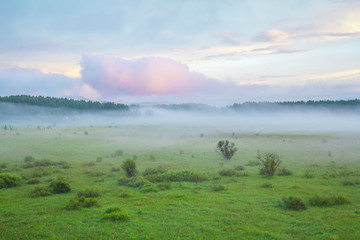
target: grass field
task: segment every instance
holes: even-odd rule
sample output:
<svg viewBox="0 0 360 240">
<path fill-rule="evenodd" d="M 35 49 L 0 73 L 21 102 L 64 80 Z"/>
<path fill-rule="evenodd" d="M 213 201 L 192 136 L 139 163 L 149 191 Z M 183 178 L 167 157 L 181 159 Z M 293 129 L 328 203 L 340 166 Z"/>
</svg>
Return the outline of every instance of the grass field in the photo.
<svg viewBox="0 0 360 240">
<path fill-rule="evenodd" d="M 66 127 L 33 129 L 19 128 L 11 130 L 0 130 L 0 160 L 1 174 L 12 173 L 22 177 L 20 186 L 0 189 L 0 239 L 360 239 L 360 134 L 320 133 L 262 133 L 224 130 L 203 126 L 129 125 L 125 126 Z M 189 170 L 206 175 L 206 180 L 199 182 L 170 182 L 163 191 L 158 183 L 152 183 L 149 192 L 142 187 L 131 187 L 118 184 L 118 179 L 126 176 L 123 170 L 118 171 L 123 161 L 128 158 L 136 158 L 138 176 L 142 176 L 146 168 L 161 166 L 169 171 Z M 277 152 L 282 160 L 281 166 L 292 171 L 292 175 L 268 178 L 259 175 L 259 166 L 248 166 L 249 161 L 255 161 L 258 150 L 262 152 Z M 90 188 L 99 190 L 98 206 L 70 210 L 65 207 L 79 192 Z M 60 178 L 69 181 L 71 192 L 41 197 L 30 197 L 30 193 L 38 186 L 48 186 L 51 181 Z M 315 195 L 328 196 L 339 194 L 349 200 L 350 204 L 330 206 L 310 206 L 309 199 Z M 32 156 L 35 160 L 48 159 L 55 161 L 65 161 L 71 164 L 70 169 L 57 166 L 24 168 L 24 156 Z M 231 160 L 224 160 L 215 151 L 217 141 L 227 139 L 234 143 L 239 149 Z M 307 210 L 297 211 L 284 209 L 278 205 L 282 197 L 301 197 L 307 206 Z M 106 221 L 101 219 L 109 207 L 118 207 L 130 215 L 129 221 Z M 218 172 L 223 169 L 232 169 L 240 165 L 246 168 L 237 176 L 220 176 Z M 27 183 L 39 168 L 48 173 L 38 178 L 41 183 L 34 185 Z M 305 177 L 305 172 L 312 173 L 312 178 Z"/>
</svg>

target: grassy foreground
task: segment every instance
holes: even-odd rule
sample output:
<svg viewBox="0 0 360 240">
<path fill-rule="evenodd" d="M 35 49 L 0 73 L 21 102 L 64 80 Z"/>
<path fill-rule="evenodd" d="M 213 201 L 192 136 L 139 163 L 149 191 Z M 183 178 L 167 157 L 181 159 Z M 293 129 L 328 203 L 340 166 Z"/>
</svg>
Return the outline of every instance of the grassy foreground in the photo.
<svg viewBox="0 0 360 240">
<path fill-rule="evenodd" d="M 20 186 L 0 189 L 0 239 L 360 239 L 360 135 L 324 134 L 264 134 L 237 132 L 226 132 L 198 127 L 144 126 L 133 126 L 119 127 L 104 127 L 0 130 L 0 158 L 1 174 L 11 173 L 22 177 Z M 206 180 L 199 182 L 170 182 L 164 190 L 159 183 L 152 183 L 150 190 L 143 187 L 131 187 L 118 184 L 118 179 L 126 177 L 120 165 L 126 158 L 136 158 L 138 177 L 142 176 L 146 168 L 162 167 L 171 171 L 190 170 L 206 176 Z M 259 175 L 259 167 L 253 165 L 258 149 L 262 152 L 276 152 L 281 156 L 282 166 L 290 170 L 293 175 L 266 178 Z M 59 178 L 69 181 L 71 192 L 40 197 L 30 197 L 31 192 L 37 187 L 49 185 L 51 181 Z M 97 206 L 72 210 L 65 207 L 84 189 L 98 189 Z M 308 200 L 316 195 L 329 196 L 333 194 L 344 196 L 351 203 L 342 205 L 326 206 L 311 206 Z M 234 143 L 240 149 L 231 160 L 224 160 L 215 151 L 217 141 L 227 139 Z M 35 160 L 48 159 L 55 162 L 64 160 L 72 166 L 66 168 L 61 165 L 42 167 L 24 168 L 24 156 L 32 156 Z M 301 198 L 307 206 L 307 210 L 297 211 L 284 209 L 278 205 L 282 198 L 291 196 Z M 128 221 L 106 221 L 102 219 L 105 211 L 112 207 L 117 207 L 127 212 L 130 217 Z M 223 169 L 233 169 L 239 166 L 245 167 L 236 177 L 219 176 L 219 171 Z M 39 180 L 39 184 L 28 184 L 29 180 L 35 178 Z M 46 172 L 43 176 L 33 174 L 40 171 Z"/>
</svg>

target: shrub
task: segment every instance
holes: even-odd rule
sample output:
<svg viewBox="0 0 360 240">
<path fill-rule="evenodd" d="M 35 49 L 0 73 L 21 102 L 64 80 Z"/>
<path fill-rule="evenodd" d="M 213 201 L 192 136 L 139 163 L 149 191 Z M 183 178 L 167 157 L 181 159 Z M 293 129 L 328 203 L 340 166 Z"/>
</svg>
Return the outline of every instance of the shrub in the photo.
<svg viewBox="0 0 360 240">
<path fill-rule="evenodd" d="M 230 160 L 233 156 L 237 150 L 234 143 L 232 143 L 230 144 L 228 140 L 222 141 L 224 140 L 220 141 L 219 141 L 217 145 L 217 148 L 219 152 L 223 157 L 226 160 Z"/>
<path fill-rule="evenodd" d="M 146 168 L 144 174 L 143 172 L 143 176 L 158 174 L 162 174 L 168 171 L 164 168 L 160 166 L 159 166 L 155 168 Z"/>
<path fill-rule="evenodd" d="M 156 161 L 156 157 L 154 155 L 150 154 L 149 157 L 151 161 Z"/>
<path fill-rule="evenodd" d="M 127 198 L 131 196 L 130 192 L 125 190 L 121 192 L 119 196 L 119 197 L 123 198 Z"/>
<path fill-rule="evenodd" d="M 329 206 L 340 205 L 349 204 L 351 203 L 345 196 L 341 195 L 337 194 L 339 195 L 332 194 L 332 195 L 328 197 L 324 196 L 315 195 L 314 197 L 309 198 L 309 204 L 312 206 Z"/>
<path fill-rule="evenodd" d="M 38 160 L 34 161 L 34 165 L 37 167 L 44 167 L 53 165 L 53 162 L 51 160 L 47 159 L 41 159 L 43 160 Z"/>
<path fill-rule="evenodd" d="M 95 166 L 95 162 L 86 162 L 88 163 L 83 163 L 83 166 L 87 166 L 90 167 Z"/>
<path fill-rule="evenodd" d="M 157 192 L 159 191 L 154 185 L 150 183 L 150 184 L 143 185 L 143 188 L 142 186 L 140 191 L 144 193 L 153 192 Z"/>
<path fill-rule="evenodd" d="M 286 168 L 281 168 L 277 169 L 279 170 L 277 174 L 277 175 L 282 176 L 288 176 L 292 175 L 292 171 L 291 171 Z"/>
<path fill-rule="evenodd" d="M 312 169 L 306 169 L 304 176 L 307 178 L 313 178 L 314 176 L 314 170 Z"/>
<path fill-rule="evenodd" d="M 226 189 L 223 185 L 217 184 L 212 186 L 212 190 L 216 192 L 221 191 L 227 190 Z"/>
<path fill-rule="evenodd" d="M 35 169 L 33 173 L 32 172 L 31 177 L 36 178 L 37 178 L 50 175 L 51 173 L 49 169 L 41 168 L 37 168 L 39 169 Z"/>
<path fill-rule="evenodd" d="M 33 162 L 36 160 L 31 156 L 27 156 L 24 158 L 24 162 L 28 163 Z"/>
<path fill-rule="evenodd" d="M 34 168 L 35 167 L 33 163 L 29 162 L 22 164 L 21 167 L 26 169 L 29 168 Z"/>
<path fill-rule="evenodd" d="M 224 176 L 229 176 L 227 177 L 235 176 L 239 174 L 236 170 L 232 169 L 221 169 L 223 170 L 219 171 L 219 175 Z"/>
<path fill-rule="evenodd" d="M 99 162 L 97 163 L 102 162 L 102 157 L 97 157 L 96 162 Z"/>
<path fill-rule="evenodd" d="M 121 210 L 118 208 L 110 208 L 112 209 L 108 209 L 104 214 L 102 218 L 102 220 L 106 220 L 115 221 L 125 222 L 129 220 L 130 220 L 130 218 L 129 214 L 125 211 Z"/>
<path fill-rule="evenodd" d="M 262 153 L 258 152 L 257 159 L 259 160 L 260 164 L 260 175 L 264 175 L 270 177 L 272 177 L 275 173 L 281 163 L 281 161 L 279 157 L 276 153 L 266 153 L 260 154 Z"/>
<path fill-rule="evenodd" d="M 151 182 L 183 182 L 181 181 L 188 182 L 197 182 L 195 183 L 202 182 L 202 181 L 207 179 L 205 175 L 200 173 L 187 170 L 182 170 L 184 171 L 174 172 L 165 172 L 163 173 L 146 175 L 145 178 Z"/>
<path fill-rule="evenodd" d="M 92 197 L 86 198 L 88 197 L 80 196 L 82 197 L 77 197 L 70 200 L 70 201 L 66 206 L 65 208 L 69 210 L 72 210 L 82 208 L 88 208 L 96 206 L 99 206 L 98 201 L 96 198 L 90 198 Z"/>
<path fill-rule="evenodd" d="M 51 182 L 50 187 L 52 189 L 53 193 L 65 193 L 70 192 L 71 188 L 70 189 L 70 184 L 66 181 L 62 179 L 58 179 Z"/>
<path fill-rule="evenodd" d="M 150 181 L 145 178 L 140 176 L 141 177 L 125 178 L 120 178 L 118 181 L 119 185 L 123 185 L 125 186 L 137 188 L 135 187 L 141 187 L 147 184 L 150 184 Z"/>
<path fill-rule="evenodd" d="M 30 193 L 30 197 L 42 197 L 52 195 L 52 189 L 48 187 L 42 186 L 38 186 L 40 187 L 35 187 L 35 189 Z"/>
<path fill-rule="evenodd" d="M 21 179 L 18 175 L 12 174 L 0 174 L 0 189 L 3 188 L 7 188 L 19 186 L 21 183 Z"/>
<path fill-rule="evenodd" d="M 40 180 L 36 178 L 34 178 L 29 180 L 28 179 L 27 184 L 39 184 L 40 182 Z"/>
<path fill-rule="evenodd" d="M 244 164 L 247 166 L 256 166 L 260 165 L 260 162 L 257 160 L 249 160 L 248 163 Z"/>
<path fill-rule="evenodd" d="M 167 182 L 163 182 L 165 183 L 161 183 L 157 184 L 157 185 L 156 187 L 160 190 L 162 191 L 171 189 L 171 183 Z"/>
<path fill-rule="evenodd" d="M 112 167 L 111 170 L 111 172 L 119 172 L 121 168 L 119 167 Z"/>
<path fill-rule="evenodd" d="M 123 151 L 122 150 L 118 150 L 111 156 L 114 157 L 123 156 Z"/>
<path fill-rule="evenodd" d="M 294 210 L 298 211 L 301 210 L 305 210 L 307 208 L 305 204 L 301 198 L 294 197 L 290 196 L 289 198 L 282 198 L 282 202 L 279 204 L 285 209 L 290 210 Z"/>
<path fill-rule="evenodd" d="M 357 183 L 349 180 L 345 180 L 342 182 L 344 186 L 356 185 L 355 184 Z"/>
<path fill-rule="evenodd" d="M 77 195 L 80 199 L 80 197 L 91 198 L 95 198 L 100 196 L 99 190 L 97 189 L 86 189 L 82 191 L 77 192 L 79 193 Z"/>
<path fill-rule="evenodd" d="M 270 183 L 264 183 L 260 186 L 263 188 L 273 188 L 273 185 Z"/>
<path fill-rule="evenodd" d="M 246 169 L 244 168 L 246 167 L 239 165 L 234 168 L 234 169 L 238 171 L 242 171 Z"/>
<path fill-rule="evenodd" d="M 121 168 L 125 171 L 127 176 L 129 177 L 133 177 L 137 171 L 136 168 L 136 164 L 134 160 L 132 159 L 128 159 L 123 162 Z"/>
</svg>

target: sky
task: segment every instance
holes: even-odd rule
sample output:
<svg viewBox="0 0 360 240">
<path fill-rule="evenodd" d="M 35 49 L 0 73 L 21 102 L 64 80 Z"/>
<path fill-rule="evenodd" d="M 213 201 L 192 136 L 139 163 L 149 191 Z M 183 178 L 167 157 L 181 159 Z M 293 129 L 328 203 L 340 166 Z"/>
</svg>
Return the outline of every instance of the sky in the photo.
<svg viewBox="0 0 360 240">
<path fill-rule="evenodd" d="M 100 1 L 84 0 L 2 0 L 0 7 L 0 96 L 24 94 L 60 97 L 82 97 L 90 100 L 129 103 L 155 102 L 160 103 L 206 103 L 212 105 L 228 105 L 235 102 L 258 101 L 282 101 L 360 98 L 360 0 L 209 0 L 133 1 L 113 0 Z"/>
</svg>

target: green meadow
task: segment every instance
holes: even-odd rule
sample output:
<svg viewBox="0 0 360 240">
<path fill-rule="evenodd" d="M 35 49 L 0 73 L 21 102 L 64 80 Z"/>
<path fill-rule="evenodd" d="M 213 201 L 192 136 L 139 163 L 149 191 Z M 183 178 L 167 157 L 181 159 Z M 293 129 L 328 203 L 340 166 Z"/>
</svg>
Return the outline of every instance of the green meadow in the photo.
<svg viewBox="0 0 360 240">
<path fill-rule="evenodd" d="M 106 126 L 35 128 L 0 129 L 0 159 L 1 175 L 11 174 L 19 177 L 17 186 L 0 188 L 0 239 L 360 239 L 360 134 L 301 132 L 250 132 L 204 126 L 176 125 L 129 125 L 123 126 Z M 278 170 L 272 178 L 259 175 L 259 166 L 256 157 L 258 152 L 275 152 L 281 157 L 281 167 L 291 171 L 288 175 L 280 175 Z M 42 187 L 46 189 L 59 178 L 67 182 L 71 188 L 67 193 L 50 193 L 45 196 L 34 196 L 34 189 Z M 225 160 L 215 151 L 219 140 L 234 142 L 238 150 L 231 160 Z M 176 177 L 165 180 L 153 181 L 143 175 L 148 170 L 160 169 Z M 327 197 L 340 196 L 347 201 L 342 204 L 310 204 L 315 196 Z M 307 207 L 303 210 L 293 210 L 285 208 L 283 198 L 300 198 Z M 137 169 L 136 177 L 128 178 L 121 167 L 126 158 L 135 160 Z M 112 220 L 105 217 L 106 211 L 111 208 L 118 208 L 125 218 Z M 89 190 L 97 192 L 90 202 L 82 203 L 78 196 L 80 192 Z M 194 180 L 177 179 L 178 173 L 190 173 L 201 177 Z M 222 176 L 218 173 L 223 169 L 237 173 L 232 176 Z M 34 165 L 44 159 L 50 160 L 48 165 Z M 130 179 L 137 179 L 136 186 L 129 184 Z M 27 156 L 34 158 L 26 164 L 24 160 Z"/>
</svg>

